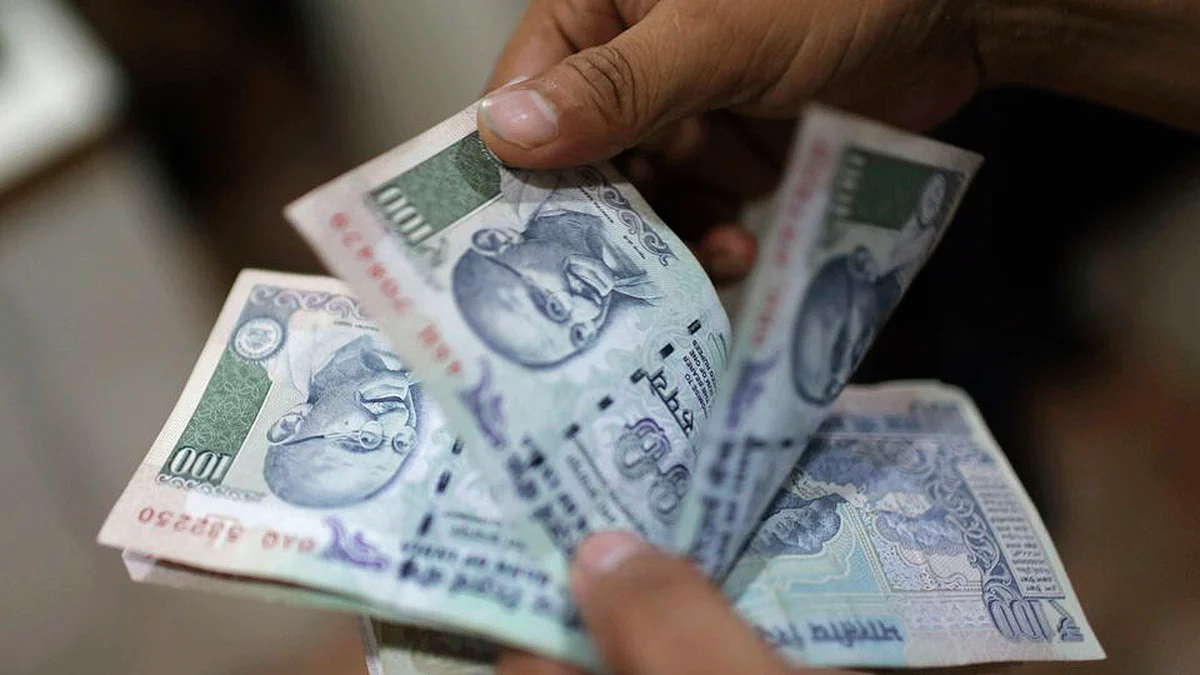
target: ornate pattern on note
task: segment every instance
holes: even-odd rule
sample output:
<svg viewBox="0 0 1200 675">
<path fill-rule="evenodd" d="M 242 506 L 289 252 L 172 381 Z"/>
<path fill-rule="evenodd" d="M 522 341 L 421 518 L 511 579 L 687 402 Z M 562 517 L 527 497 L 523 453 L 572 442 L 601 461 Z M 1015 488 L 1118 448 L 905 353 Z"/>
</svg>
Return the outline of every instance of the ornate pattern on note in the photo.
<svg viewBox="0 0 1200 675">
<path fill-rule="evenodd" d="M 327 548 L 321 554 L 322 558 L 339 562 L 358 567 L 377 571 L 385 569 L 389 566 L 390 560 L 374 545 L 367 541 L 362 531 L 355 531 L 352 536 L 347 527 L 339 518 L 329 517 L 324 520 L 325 524 L 331 529 L 332 540 Z"/>
<path fill-rule="evenodd" d="M 175 476 L 165 473 L 159 473 L 153 478 L 156 484 L 169 486 L 176 489 L 188 491 L 194 491 L 207 496 L 213 496 L 224 499 L 247 503 L 259 503 L 265 498 L 266 493 L 239 489 L 222 485 L 215 485 L 209 482 Z"/>
<path fill-rule="evenodd" d="M 481 359 L 481 373 L 479 382 L 475 387 L 460 392 L 459 396 L 470 413 L 474 416 L 481 431 L 490 443 L 497 448 L 507 447 L 506 422 L 502 398 L 493 388 L 491 364 L 485 359 Z"/>
<path fill-rule="evenodd" d="M 344 295 L 326 292 L 284 288 L 273 286 L 259 285 L 252 289 L 247 306 L 272 307 L 277 311 L 282 310 L 285 317 L 295 311 L 303 310 L 310 311 L 323 311 L 342 319 L 366 320 L 367 318 L 356 299 Z"/>
<path fill-rule="evenodd" d="M 998 508 L 1005 508 L 1012 492 L 1006 483 L 996 482 L 995 461 L 981 446 L 953 430 L 968 427 L 958 411 L 913 407 L 908 420 L 851 416 L 837 415 L 823 426 L 826 433 L 817 436 L 803 462 L 803 472 L 812 480 L 808 489 L 827 490 L 839 485 L 853 488 L 862 504 L 860 514 L 868 520 L 884 572 L 897 591 L 977 589 L 994 628 L 1007 639 L 1014 641 L 1050 642 L 1057 634 L 1073 637 L 1074 618 L 1054 600 L 1064 596 L 1052 574 L 1037 566 L 1037 561 L 1024 560 L 1023 579 L 1033 574 L 1044 576 L 1028 583 L 1038 584 L 1032 592 L 1023 587 L 1000 535 L 993 529 L 979 491 Z M 941 576 L 934 573 L 931 560 L 961 557 L 980 574 L 976 582 L 950 569 Z M 923 437 L 889 434 L 884 426 L 923 431 Z M 1050 620 L 1046 609 L 1054 609 L 1063 619 Z M 1018 537 L 1010 523 L 1008 538 Z M 832 429 L 854 430 L 845 436 Z M 872 428 L 865 433 L 881 434 L 863 437 L 865 425 Z M 916 557 L 914 562 L 906 562 L 905 554 Z"/>
<path fill-rule="evenodd" d="M 578 169 L 585 182 L 597 185 L 597 195 L 602 203 L 616 210 L 617 216 L 628 231 L 645 251 L 656 258 L 663 267 L 669 266 L 671 260 L 678 258 L 668 244 L 642 217 L 632 206 L 628 200 L 599 170 L 592 167 Z"/>
</svg>

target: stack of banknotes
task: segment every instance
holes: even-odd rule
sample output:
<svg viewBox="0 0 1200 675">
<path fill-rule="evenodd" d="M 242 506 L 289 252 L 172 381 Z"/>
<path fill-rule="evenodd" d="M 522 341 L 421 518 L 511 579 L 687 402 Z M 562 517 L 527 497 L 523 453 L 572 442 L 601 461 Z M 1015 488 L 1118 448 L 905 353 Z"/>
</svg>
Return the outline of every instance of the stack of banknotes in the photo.
<svg viewBox="0 0 1200 675">
<path fill-rule="evenodd" d="M 565 584 L 569 554 L 590 531 L 623 528 L 687 557 L 712 576 L 765 640 L 799 664 L 896 668 L 1104 657 L 1039 517 L 967 395 L 938 383 L 909 382 L 847 388 L 849 377 L 948 224 L 980 160 L 974 154 L 816 106 L 806 112 L 734 327 L 699 263 L 630 186 L 607 165 L 537 173 L 505 168 L 487 151 L 475 130 L 474 107 L 299 200 L 286 213 L 340 280 L 256 271 L 241 274 L 167 423 L 102 528 L 100 542 L 119 549 L 134 580 L 362 613 L 369 668 L 375 674 L 487 671 L 496 645 L 511 645 L 601 670 Z"/>
</svg>

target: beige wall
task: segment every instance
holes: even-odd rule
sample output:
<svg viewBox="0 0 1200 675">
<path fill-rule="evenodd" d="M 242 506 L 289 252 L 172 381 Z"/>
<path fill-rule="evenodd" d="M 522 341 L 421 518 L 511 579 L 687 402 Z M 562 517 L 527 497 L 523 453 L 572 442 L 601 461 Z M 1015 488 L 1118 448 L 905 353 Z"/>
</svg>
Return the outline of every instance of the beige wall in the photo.
<svg viewBox="0 0 1200 675">
<path fill-rule="evenodd" d="M 225 673 L 270 659 L 327 632 L 332 617 L 294 609 L 136 585 L 130 582 L 116 551 L 101 548 L 94 542 L 101 523 L 161 426 L 209 330 L 218 302 L 203 250 L 185 236 L 182 217 L 158 177 L 157 168 L 138 144 L 119 140 L 46 177 L 0 208 L 0 543 L 0 673 L 11 674 L 170 673 L 174 675 Z"/>
<path fill-rule="evenodd" d="M 347 136 L 347 151 L 360 160 L 379 153 L 423 131 L 478 98 L 494 60 L 526 4 L 523 0 L 305 0 L 309 27 L 325 79 Z"/>
<path fill-rule="evenodd" d="M 94 544 L 101 522 L 162 425 L 204 341 L 225 289 L 215 285 L 212 270 L 148 152 L 136 139 L 117 139 L 44 175 L 17 195 L 0 193 L 0 543 L 0 674 L 87 674 L 192 675 L 290 672 L 315 662 L 353 628 L 342 615 L 139 585 L 130 582 L 116 552 Z M 517 0 L 314 0 L 308 7 L 319 60 L 345 127 L 348 158 L 366 158 L 416 133 L 471 101 L 478 94 L 493 58 L 520 9 Z"/>
</svg>

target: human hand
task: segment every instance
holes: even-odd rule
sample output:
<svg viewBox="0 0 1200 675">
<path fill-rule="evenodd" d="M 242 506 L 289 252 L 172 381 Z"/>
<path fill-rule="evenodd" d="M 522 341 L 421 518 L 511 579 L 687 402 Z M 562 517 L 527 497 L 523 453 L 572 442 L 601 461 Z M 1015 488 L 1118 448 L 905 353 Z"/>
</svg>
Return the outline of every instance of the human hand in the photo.
<svg viewBox="0 0 1200 675">
<path fill-rule="evenodd" d="M 752 673 L 760 675 L 851 675 L 846 671 L 814 670 L 795 671 L 742 620 L 715 587 L 693 566 L 681 559 L 664 554 L 628 533 L 606 532 L 592 536 L 581 545 L 573 562 L 571 582 L 584 622 L 602 658 L 615 675 L 659 675 L 667 673 L 711 674 Z M 509 651 L 501 655 L 497 670 L 498 675 L 575 675 L 575 668 L 523 652 Z"/>
<path fill-rule="evenodd" d="M 814 98 L 903 127 L 923 130 L 947 116 L 972 96 L 982 80 L 974 39 L 974 1 L 959 0 L 534 0 L 501 56 L 488 87 L 496 87 L 522 76 L 533 78 L 504 88 L 484 101 L 479 117 L 481 136 L 505 163 L 533 169 L 583 164 L 613 158 L 661 216 L 686 238 L 699 241 L 698 256 L 718 281 L 736 279 L 750 270 L 755 250 L 754 238 L 736 223 L 742 202 L 769 193 L 785 160 L 795 116 L 805 102 Z"/>
</svg>

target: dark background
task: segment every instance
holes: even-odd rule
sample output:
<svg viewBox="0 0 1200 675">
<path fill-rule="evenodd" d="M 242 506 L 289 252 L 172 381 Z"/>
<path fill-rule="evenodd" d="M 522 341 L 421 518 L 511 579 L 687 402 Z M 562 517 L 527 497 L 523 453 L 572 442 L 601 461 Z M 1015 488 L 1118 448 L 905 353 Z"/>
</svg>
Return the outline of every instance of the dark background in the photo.
<svg viewBox="0 0 1200 675">
<path fill-rule="evenodd" d="M 1139 222 L 1106 218 L 1195 160 L 1200 149 L 1197 137 L 1106 108 L 1037 91 L 1001 90 L 983 93 L 935 133 L 938 138 L 982 154 L 985 161 L 944 239 L 897 309 L 854 379 L 860 383 L 902 378 L 934 378 L 960 386 L 971 394 L 1000 444 L 1048 520 L 1053 522 L 1054 504 L 1043 484 L 1053 478 L 1031 468 L 1040 444 L 1031 430 L 1023 398 L 1037 383 L 1086 367 L 1103 348 L 1103 337 L 1091 329 L 1078 307 L 1077 288 L 1073 286 L 1074 262 L 1089 242 L 1108 235 L 1111 228 L 1137 229 Z"/>
</svg>

